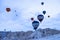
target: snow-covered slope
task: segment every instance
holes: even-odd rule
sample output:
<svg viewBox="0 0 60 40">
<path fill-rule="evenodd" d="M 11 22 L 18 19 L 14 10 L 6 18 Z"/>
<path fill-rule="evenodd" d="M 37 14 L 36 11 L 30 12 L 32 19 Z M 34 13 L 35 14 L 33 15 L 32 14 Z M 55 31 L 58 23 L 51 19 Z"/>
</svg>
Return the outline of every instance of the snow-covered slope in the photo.
<svg viewBox="0 0 60 40">
<path fill-rule="evenodd" d="M 21 31 L 22 32 L 18 31 L 20 32 L 0 32 L 0 39 L 3 40 L 55 40 L 53 39 L 58 40 L 60 39 L 60 31 L 58 30 L 46 28 L 47 29 L 39 29 L 35 31 L 29 31 L 25 32 Z"/>
<path fill-rule="evenodd" d="M 55 40 L 53 39 L 58 40 L 60 40 L 60 31 L 53 29 L 46 28 L 45 30 L 43 29 L 44 30 L 43 32 L 40 28 L 39 30 L 41 31 L 36 31 L 30 35 L 27 39 L 28 40 Z M 44 31 L 47 30 L 48 29 L 48 31 Z"/>
<path fill-rule="evenodd" d="M 37 39 L 28 39 L 31 40 L 60 40 L 60 34 L 57 35 L 49 36 Z"/>
</svg>

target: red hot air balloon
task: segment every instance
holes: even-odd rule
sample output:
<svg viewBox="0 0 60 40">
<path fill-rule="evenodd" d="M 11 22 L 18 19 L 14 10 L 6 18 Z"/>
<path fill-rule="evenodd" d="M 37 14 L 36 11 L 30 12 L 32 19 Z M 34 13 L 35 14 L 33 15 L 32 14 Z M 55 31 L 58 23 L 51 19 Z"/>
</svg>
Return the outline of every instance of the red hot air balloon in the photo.
<svg viewBox="0 0 60 40">
<path fill-rule="evenodd" d="M 45 17 L 41 14 L 37 16 L 37 19 L 41 22 L 42 22 L 44 18 Z"/>
<path fill-rule="evenodd" d="M 6 8 L 6 11 L 9 12 L 12 10 L 10 8 Z"/>
<path fill-rule="evenodd" d="M 34 19 L 35 18 L 31 18 L 32 22 Z"/>
</svg>

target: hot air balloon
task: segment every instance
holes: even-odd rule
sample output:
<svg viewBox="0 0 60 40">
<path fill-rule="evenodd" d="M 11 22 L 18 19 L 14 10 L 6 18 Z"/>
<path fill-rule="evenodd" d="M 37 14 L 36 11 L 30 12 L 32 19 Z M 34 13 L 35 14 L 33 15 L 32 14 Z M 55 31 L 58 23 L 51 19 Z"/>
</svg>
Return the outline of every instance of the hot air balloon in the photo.
<svg viewBox="0 0 60 40">
<path fill-rule="evenodd" d="M 33 20 L 32 25 L 35 31 L 38 27 L 39 25 L 39 22 L 38 21 L 34 21 Z"/>
<path fill-rule="evenodd" d="M 45 9 L 43 12 L 44 16 L 46 13 Z"/>
<path fill-rule="evenodd" d="M 50 17 L 48 14 L 48 19 Z"/>
<path fill-rule="evenodd" d="M 9 12 L 12 10 L 10 8 L 6 8 L 6 11 Z"/>
<path fill-rule="evenodd" d="M 44 2 L 41 2 L 41 5 L 44 5 Z"/>
<path fill-rule="evenodd" d="M 37 19 L 41 22 L 42 22 L 44 18 L 45 17 L 41 14 L 37 16 Z"/>
<path fill-rule="evenodd" d="M 32 22 L 34 19 L 35 18 L 31 18 Z"/>
</svg>

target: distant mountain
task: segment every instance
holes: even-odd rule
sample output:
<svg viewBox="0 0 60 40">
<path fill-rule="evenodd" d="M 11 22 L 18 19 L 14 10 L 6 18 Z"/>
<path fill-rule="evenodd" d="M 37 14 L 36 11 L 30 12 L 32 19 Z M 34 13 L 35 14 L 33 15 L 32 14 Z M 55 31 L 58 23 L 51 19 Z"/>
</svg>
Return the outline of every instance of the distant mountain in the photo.
<svg viewBox="0 0 60 40">
<path fill-rule="evenodd" d="M 24 40 L 37 39 L 44 38 L 48 36 L 52 36 L 55 35 L 60 34 L 60 30 L 53 29 L 47 28 L 45 29 L 39 29 L 35 31 L 31 31 L 23 32 L 25 31 L 15 32 L 6 32 L 0 31 L 0 39 L 3 40 Z"/>
<path fill-rule="evenodd" d="M 44 33 L 42 35 L 48 36 L 46 35 L 52 35 L 59 34 L 60 32 L 60 30 L 53 29 L 47 28 L 45 29 L 38 29 L 38 31 Z"/>
</svg>

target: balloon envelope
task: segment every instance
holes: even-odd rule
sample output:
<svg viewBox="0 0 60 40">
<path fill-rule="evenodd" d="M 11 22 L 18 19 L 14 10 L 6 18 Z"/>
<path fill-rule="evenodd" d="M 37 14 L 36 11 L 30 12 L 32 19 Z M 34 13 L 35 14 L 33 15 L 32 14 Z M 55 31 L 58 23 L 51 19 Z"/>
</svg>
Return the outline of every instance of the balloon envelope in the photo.
<svg viewBox="0 0 60 40">
<path fill-rule="evenodd" d="M 50 17 L 48 14 L 48 19 Z"/>
<path fill-rule="evenodd" d="M 35 18 L 31 18 L 32 22 L 34 19 Z"/>
<path fill-rule="evenodd" d="M 33 20 L 32 25 L 35 31 L 38 27 L 39 25 L 39 22 L 38 21 L 34 21 Z"/>
<path fill-rule="evenodd" d="M 44 16 L 46 13 L 46 11 L 43 11 Z"/>
<path fill-rule="evenodd" d="M 37 16 L 37 19 L 41 22 L 42 22 L 44 18 L 45 17 L 41 14 Z"/>
<path fill-rule="evenodd" d="M 9 12 L 12 10 L 10 8 L 6 8 L 6 11 Z"/>
<path fill-rule="evenodd" d="M 41 2 L 41 5 L 44 5 L 44 2 Z"/>
</svg>

